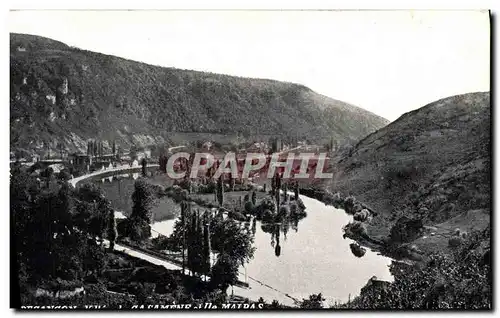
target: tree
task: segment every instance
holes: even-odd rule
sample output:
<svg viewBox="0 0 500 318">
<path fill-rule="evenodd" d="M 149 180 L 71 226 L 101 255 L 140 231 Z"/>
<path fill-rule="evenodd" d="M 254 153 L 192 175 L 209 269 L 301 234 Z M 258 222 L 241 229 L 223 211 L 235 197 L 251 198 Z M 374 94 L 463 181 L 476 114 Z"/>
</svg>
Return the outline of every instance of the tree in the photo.
<svg viewBox="0 0 500 318">
<path fill-rule="evenodd" d="M 238 265 L 236 261 L 232 257 L 225 253 L 223 253 L 218 256 L 217 261 L 212 268 L 212 273 L 211 284 L 225 292 L 230 285 L 236 284 L 238 277 Z"/>
<path fill-rule="evenodd" d="M 322 295 L 321 293 L 317 294 L 313 294 L 309 296 L 309 299 L 303 299 L 302 303 L 300 304 L 300 308 L 307 309 L 319 309 L 323 308 L 323 304 L 322 303 L 325 299 Z"/>
<path fill-rule="evenodd" d="M 147 222 L 148 224 L 151 223 L 152 212 L 151 210 L 155 203 L 155 194 L 153 189 L 151 185 L 147 183 L 144 179 L 138 179 L 134 184 L 134 191 L 132 195 L 133 206 L 132 211 L 131 217 L 141 219 Z"/>
<path fill-rule="evenodd" d="M 167 171 L 167 164 L 168 160 L 167 156 L 166 156 L 162 154 L 159 157 L 159 167 L 160 171 L 164 172 L 165 174 Z"/>
<path fill-rule="evenodd" d="M 103 143 L 101 140 L 99 143 L 99 156 L 102 157 L 104 153 L 104 148 Z"/>
<path fill-rule="evenodd" d="M 132 196 L 133 206 L 131 215 L 129 219 L 129 230 L 133 240 L 138 241 L 146 239 L 150 236 L 151 230 L 150 224 L 151 222 L 152 213 L 151 209 L 155 203 L 155 194 L 151 185 L 141 178 L 134 183 L 135 188 Z"/>
<path fill-rule="evenodd" d="M 145 158 L 142 158 L 141 162 L 142 170 L 142 174 L 145 178 L 146 176 L 146 172 L 147 162 Z"/>
<path fill-rule="evenodd" d="M 69 173 L 68 169 L 64 169 L 60 171 L 57 177 L 58 179 L 62 181 L 66 181 L 70 179 L 71 177 L 70 173 Z"/>
<path fill-rule="evenodd" d="M 200 218 L 199 211 L 195 211 L 197 212 L 191 214 L 189 225 L 187 228 L 187 245 L 188 257 L 187 256 L 188 269 L 189 267 L 194 274 L 203 272 L 203 262 L 202 258 L 203 250 L 203 245 L 202 221 Z"/>
<path fill-rule="evenodd" d="M 191 207 L 189 203 L 189 202 L 184 200 L 181 204 L 181 221 L 180 225 L 182 233 L 181 237 L 182 239 L 182 252 L 183 264 L 182 262 L 183 268 L 183 275 L 185 272 L 185 261 L 186 239 L 186 226 L 187 222 L 186 221 L 187 217 L 189 217 L 191 212 Z M 174 234 L 178 232 L 179 231 L 175 231 L 179 228 L 179 226 L 178 222 L 177 224 L 176 222 L 174 230 Z"/>
<path fill-rule="evenodd" d="M 218 180 L 217 185 L 217 200 L 219 204 L 222 208 L 223 205 L 224 199 L 224 186 L 223 182 L 222 175 L 221 175 Z"/>
<path fill-rule="evenodd" d="M 130 160 L 135 160 L 137 157 L 137 151 L 138 151 L 137 147 L 133 145 L 134 146 L 131 146 L 129 153 L 130 158 L 132 159 Z"/>
<path fill-rule="evenodd" d="M 249 214 L 253 214 L 255 207 L 255 205 L 251 202 L 253 201 L 246 201 L 244 206 L 245 210 L 246 213 Z"/>
<path fill-rule="evenodd" d="M 61 142 L 62 143 L 57 143 L 57 149 L 59 150 L 59 154 L 61 159 L 63 158 L 65 149 L 63 143 Z"/>
<path fill-rule="evenodd" d="M 274 175 L 271 180 L 271 195 L 274 196 L 276 191 L 276 175 Z"/>
<path fill-rule="evenodd" d="M 243 265 L 252 259 L 255 249 L 253 246 L 252 247 L 254 239 L 250 231 L 240 227 L 240 224 L 236 221 L 230 218 L 222 219 L 217 217 L 212 219 L 210 226 L 211 230 L 211 246 L 214 251 L 220 253 L 225 253 L 228 255 L 239 264 Z"/>
<path fill-rule="evenodd" d="M 210 229 L 210 215 L 208 211 L 204 211 L 206 212 L 203 215 L 203 260 L 202 273 L 207 274 L 209 274 L 211 270 L 211 264 L 210 260 L 211 256 L 211 241 L 210 243 L 211 238 Z"/>
<path fill-rule="evenodd" d="M 53 167 L 47 167 L 46 169 L 42 171 L 41 176 L 46 179 L 46 186 L 49 187 L 50 181 L 52 177 L 54 172 L 52 168 Z"/>
<path fill-rule="evenodd" d="M 115 242 L 118 235 L 117 231 L 117 227 L 116 220 L 114 215 L 114 211 L 111 209 L 109 210 L 107 236 L 110 243 L 109 247 L 110 251 L 113 251 L 114 249 Z"/>
<path fill-rule="evenodd" d="M 294 187 L 294 197 L 295 201 L 298 201 L 299 197 L 299 186 L 298 181 L 296 181 Z"/>
<path fill-rule="evenodd" d="M 104 194 L 100 188 L 94 184 L 86 184 L 79 188 L 76 195 L 77 199 L 76 210 L 77 208 L 78 213 L 75 217 L 75 222 L 77 222 L 78 226 L 93 236 L 97 236 L 102 241 L 104 234 L 106 231 L 106 226 L 110 211 L 112 210 L 110 201 L 105 198 Z"/>
<path fill-rule="evenodd" d="M 35 178 L 14 166 L 11 172 L 11 186 L 10 190 L 11 208 L 11 230 L 16 260 L 13 274 L 19 278 L 21 289 L 27 295 L 34 286 L 39 286 L 41 282 L 53 282 L 57 278 L 64 281 L 81 280 L 104 269 L 104 256 L 102 250 L 97 244 L 89 224 L 95 211 L 83 207 L 92 207 L 95 199 L 106 200 L 98 195 L 98 191 L 93 191 L 92 185 L 84 186 L 77 191 L 65 182 L 59 183 L 50 188 L 41 188 Z"/>
<path fill-rule="evenodd" d="M 229 178 L 231 191 L 234 191 L 235 185 L 235 177 L 231 174 L 233 173 L 229 173 Z"/>
</svg>

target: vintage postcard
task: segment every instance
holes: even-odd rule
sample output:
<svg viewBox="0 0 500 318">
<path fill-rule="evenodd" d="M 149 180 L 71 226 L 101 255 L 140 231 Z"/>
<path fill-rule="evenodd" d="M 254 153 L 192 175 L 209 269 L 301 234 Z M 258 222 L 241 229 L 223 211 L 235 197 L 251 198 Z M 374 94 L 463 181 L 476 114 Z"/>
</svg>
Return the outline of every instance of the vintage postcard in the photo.
<svg viewBox="0 0 500 318">
<path fill-rule="evenodd" d="M 9 12 L 10 54 L 10 220 L 11 307 L 21 310 L 134 310 L 138 311 L 295 310 L 393 310 L 492 309 L 491 223 L 491 185 L 490 11 L 406 11 L 180 10 L 124 11 L 18 10 Z"/>
</svg>

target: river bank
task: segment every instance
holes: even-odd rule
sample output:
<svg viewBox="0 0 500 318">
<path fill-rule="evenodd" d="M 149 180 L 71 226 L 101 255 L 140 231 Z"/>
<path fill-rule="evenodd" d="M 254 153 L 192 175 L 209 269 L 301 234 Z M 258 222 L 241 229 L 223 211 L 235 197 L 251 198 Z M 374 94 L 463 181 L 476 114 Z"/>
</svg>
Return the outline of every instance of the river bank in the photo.
<svg viewBox="0 0 500 318">
<path fill-rule="evenodd" d="M 343 236 L 343 226 L 353 221 L 352 216 L 343 211 L 306 196 L 306 191 L 301 191 L 300 197 L 308 216 L 296 221 L 271 224 L 261 221 L 253 222 L 256 253 L 250 263 L 240 269 L 239 280 L 250 282 L 251 290 L 238 290 L 238 295 L 256 300 L 262 297 L 268 301 L 276 300 L 288 306 L 296 306 L 298 300 L 306 299 L 313 294 L 322 293 L 326 297 L 325 306 L 345 302 L 359 294 L 361 289 L 373 275 L 388 281 L 392 279 L 388 267 L 392 260 L 378 255 L 375 246 L 370 246 L 364 256 L 360 257 L 352 253 L 350 246 L 353 241 Z M 203 208 L 218 208 L 214 194 L 191 193 L 185 190 L 162 186 L 152 178 L 151 183 L 160 195 L 159 200 L 167 198 L 171 200 L 170 204 L 177 205 L 175 197 L 182 196 Z M 237 210 L 243 212 L 245 196 L 250 197 L 255 189 L 257 206 L 270 195 L 260 186 L 248 184 L 243 191 L 228 191 L 224 193 L 224 209 L 228 211 Z M 172 235 L 176 217 L 166 220 L 154 222 L 151 226 L 152 237 Z M 286 196 L 282 190 L 281 197 L 284 202 Z M 303 269 L 300 273 L 296 272 L 297 267 Z M 286 193 L 293 197 L 293 192 Z"/>
<path fill-rule="evenodd" d="M 359 201 L 353 196 L 342 197 L 340 193 L 333 193 L 328 190 L 318 187 L 309 187 L 307 188 L 301 188 L 300 192 L 310 197 L 337 208 L 343 209 L 346 213 L 353 216 L 353 221 L 346 224 L 343 228 L 345 237 L 349 237 L 361 245 L 369 248 L 380 253 L 385 256 L 401 261 L 411 263 L 421 261 L 424 259 L 421 251 L 416 250 L 411 246 L 407 244 L 394 244 L 389 237 L 376 237 L 370 236 L 370 227 L 371 223 L 376 222 L 379 213 L 369 206 Z M 407 230 L 412 232 L 412 229 Z"/>
</svg>

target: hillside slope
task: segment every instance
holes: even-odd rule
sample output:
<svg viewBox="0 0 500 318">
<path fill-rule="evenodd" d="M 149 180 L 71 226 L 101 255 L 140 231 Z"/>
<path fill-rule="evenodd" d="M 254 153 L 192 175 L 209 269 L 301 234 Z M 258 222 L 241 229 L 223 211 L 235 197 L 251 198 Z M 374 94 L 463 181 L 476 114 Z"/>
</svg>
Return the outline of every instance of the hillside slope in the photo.
<svg viewBox="0 0 500 318">
<path fill-rule="evenodd" d="M 480 229 L 489 225 L 491 179 L 490 126 L 490 94 L 485 92 L 454 96 L 437 101 L 414 111 L 405 114 L 394 122 L 361 140 L 349 153 L 342 156 L 336 163 L 334 177 L 329 184 L 331 191 L 340 191 L 343 195 L 352 194 L 360 201 L 370 206 L 380 214 L 367 228 L 372 236 L 386 237 L 392 225 L 402 216 L 423 218 L 424 225 L 438 226 L 433 230 L 439 234 L 445 234 L 457 227 L 465 230 Z M 424 244 L 431 242 L 429 249 L 437 249 L 446 248 L 446 241 L 420 239 L 419 243 Z"/>
<path fill-rule="evenodd" d="M 140 146 L 168 141 L 169 132 L 193 132 L 225 134 L 298 136 L 314 140 L 335 138 L 340 141 L 355 141 L 387 124 L 387 120 L 355 106 L 320 95 L 301 85 L 262 79 L 254 79 L 160 67 L 70 47 L 60 42 L 37 36 L 18 34 L 11 34 L 10 54 L 11 72 L 10 114 L 11 124 L 11 145 L 13 149 L 35 150 L 62 144 L 67 151 L 86 148 L 86 139 L 116 140 L 117 144 L 125 148 L 133 144 Z"/>
</svg>

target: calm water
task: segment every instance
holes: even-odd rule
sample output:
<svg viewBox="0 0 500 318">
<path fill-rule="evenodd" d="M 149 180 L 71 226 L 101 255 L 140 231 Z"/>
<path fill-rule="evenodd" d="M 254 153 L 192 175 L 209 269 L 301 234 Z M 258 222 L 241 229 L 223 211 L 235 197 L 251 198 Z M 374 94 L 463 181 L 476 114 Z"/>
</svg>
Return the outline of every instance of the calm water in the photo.
<svg viewBox="0 0 500 318">
<path fill-rule="evenodd" d="M 139 177 L 140 173 L 132 173 L 100 178 L 96 178 L 88 180 L 97 184 L 103 189 L 106 197 L 111 201 L 113 208 L 127 216 L 131 214 L 132 210 L 132 201 L 131 197 L 134 190 L 134 183 Z M 167 219 L 173 219 L 180 215 L 180 209 L 179 205 L 174 204 L 172 198 L 164 197 L 157 201 L 155 205 L 152 208 L 153 221 L 159 221 Z M 163 175 L 153 175 L 149 177 L 149 181 L 156 184 L 166 185 L 170 185 L 171 181 L 167 180 Z"/>
<path fill-rule="evenodd" d="M 247 281 L 250 285 L 250 289 L 238 289 L 237 294 L 254 299 L 261 297 L 269 301 L 274 299 L 286 304 L 293 305 L 293 300 L 284 294 L 300 300 L 314 293 L 322 293 L 326 299 L 326 305 L 335 301 L 345 301 L 359 294 L 360 290 L 372 276 L 376 276 L 380 279 L 390 281 L 392 277 L 388 269 L 392 259 L 380 255 L 367 249 L 366 253 L 361 259 L 352 254 L 349 245 L 353 241 L 349 239 L 343 239 L 342 227 L 353 219 L 342 210 L 327 206 L 317 200 L 301 196 L 306 207 L 307 217 L 288 227 L 256 224 L 255 241 L 256 252 L 252 261 L 246 265 L 246 277 L 245 269 L 241 269 L 240 280 Z M 153 223 L 152 229 L 165 235 L 170 235 L 173 229 L 174 219 Z M 256 280 L 269 285 L 272 289 L 259 284 Z M 106 192 L 113 193 L 109 188 Z M 161 206 L 170 204 L 163 204 L 159 201 Z"/>
<path fill-rule="evenodd" d="M 257 248 L 254 258 L 247 266 L 247 275 L 271 286 L 280 291 L 298 299 L 307 298 L 311 294 L 320 292 L 327 298 L 326 302 L 341 301 L 347 301 L 350 293 L 353 298 L 373 275 L 380 279 L 392 281 L 392 277 L 389 271 L 390 259 L 368 250 L 361 259 L 352 254 L 349 245 L 353 241 L 349 239 L 343 239 L 342 227 L 353 219 L 342 210 L 325 205 L 319 201 L 307 197 L 301 196 L 306 208 L 308 216 L 299 222 L 297 232 L 289 230 L 285 239 L 282 232 L 279 240 L 281 248 L 280 255 L 276 256 L 277 239 L 273 242 L 271 234 L 265 232 L 258 226 L 255 237 L 255 244 Z M 261 296 L 265 299 L 275 297 L 276 293 L 268 289 L 268 294 Z M 285 303 L 294 303 L 291 299 L 283 295 L 278 300 Z"/>
</svg>

